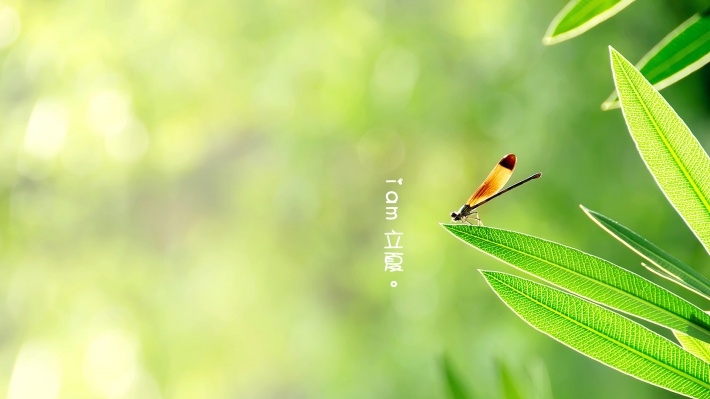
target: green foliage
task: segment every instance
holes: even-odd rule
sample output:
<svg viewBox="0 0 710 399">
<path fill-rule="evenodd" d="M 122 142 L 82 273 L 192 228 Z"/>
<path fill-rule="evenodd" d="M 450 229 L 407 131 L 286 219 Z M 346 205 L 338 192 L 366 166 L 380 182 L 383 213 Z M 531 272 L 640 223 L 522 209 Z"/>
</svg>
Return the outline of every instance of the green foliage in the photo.
<svg viewBox="0 0 710 399">
<path fill-rule="evenodd" d="M 669 340 L 626 318 L 586 300 L 553 288 L 505 273 L 482 271 L 485 279 L 498 296 L 518 315 L 537 329 L 579 352 L 632 376 L 675 392 L 697 398 L 710 398 L 710 365 L 680 348 Z"/>
<path fill-rule="evenodd" d="M 632 64 L 612 48 L 610 48 L 613 75 L 625 120 L 641 156 L 652 175 L 665 195 L 706 249 L 710 253 L 710 158 L 682 120 L 665 100 Z"/>
<path fill-rule="evenodd" d="M 669 86 L 690 74 L 710 62 L 710 10 L 705 11 L 707 12 L 695 14 L 670 33 L 648 52 L 639 62 L 636 67 L 651 84 L 658 90 Z M 619 107 L 615 90 L 602 105 L 603 111 Z"/>
<path fill-rule="evenodd" d="M 632 10 L 651 4 L 662 12 L 640 15 L 629 10 L 619 14 L 625 23 L 602 24 L 609 35 L 593 34 L 563 47 L 540 50 L 545 26 L 566 1 L 457 1 L 445 6 L 435 2 L 231 1 L 106 1 L 5 1 L 0 6 L 0 291 L 2 295 L 0 397 L 187 399 L 266 398 L 429 398 L 441 396 L 442 378 L 433 361 L 446 346 L 473 395 L 492 380 L 497 356 L 527 365 L 531 354 L 552 363 L 553 390 L 558 398 L 667 397 L 667 393 L 620 375 L 598 384 L 599 365 L 523 327 L 511 312 L 503 313 L 481 278 L 452 267 L 459 243 L 432 226 L 446 217 L 502 154 L 516 151 L 523 167 L 550 171 L 523 200 L 512 194 L 485 207 L 484 220 L 523 231 L 552 228 L 593 249 L 591 236 L 582 233 L 589 224 L 569 202 L 574 198 L 617 198 L 626 184 L 646 176 L 643 168 L 628 168 L 616 179 L 619 162 L 595 162 L 593 153 L 623 151 L 627 136 L 595 134 L 614 131 L 619 118 L 598 116 L 589 100 L 606 98 L 611 84 L 590 56 L 634 25 L 633 38 L 653 37 L 659 26 L 675 26 L 673 9 L 686 2 L 638 2 Z M 638 232 L 647 232 L 668 216 L 654 210 L 658 198 L 638 198 L 631 208 L 626 201 L 604 201 L 603 213 L 622 216 Z M 383 232 L 404 231 L 404 273 L 381 271 Z M 673 88 L 689 104 L 682 114 L 687 121 L 704 119 L 707 105 L 698 84 Z M 384 179 L 400 178 L 400 219 L 393 223 L 383 218 Z M 581 378 L 557 378 L 558 360 Z M 689 262 L 677 240 L 663 248 Z"/>
<path fill-rule="evenodd" d="M 455 236 L 482 251 L 535 276 L 596 302 L 642 318 L 662 326 L 681 331 L 710 341 L 710 316 L 694 305 L 663 288 L 633 273 L 602 259 L 563 245 L 520 233 L 481 226 L 457 225 L 443 225 Z"/>
<path fill-rule="evenodd" d="M 585 213 L 604 230 L 638 254 L 649 261 L 651 265 L 642 264 L 649 270 L 705 297 L 710 299 L 710 281 L 701 274 L 662 249 L 621 224 L 605 216 L 581 206 Z"/>
<path fill-rule="evenodd" d="M 705 361 L 710 363 L 710 344 L 698 339 L 692 337 L 678 331 L 673 331 L 676 338 L 687 351 L 704 360 Z"/>
<path fill-rule="evenodd" d="M 551 23 L 543 40 L 545 44 L 552 45 L 579 35 L 616 14 L 635 0 L 572 0 L 561 10 Z"/>
<path fill-rule="evenodd" d="M 699 69 L 710 61 L 710 9 L 704 12 L 695 14 L 672 31 L 657 44 L 642 58 L 637 67 L 646 78 L 659 90 L 671 85 Z M 613 16 L 631 4 L 635 0 L 571 0 L 555 17 L 550 24 L 543 40 L 543 44 L 552 45 L 576 37 Z M 619 106 L 616 93 L 612 93 L 601 106 L 603 110 L 608 110 Z"/>
<path fill-rule="evenodd" d="M 520 233 L 487 227 L 464 225 L 443 225 L 456 237 L 509 264 L 575 294 L 571 294 L 504 273 L 482 271 L 489 285 L 509 307 L 532 326 L 572 348 L 618 370 L 658 386 L 695 398 L 710 398 L 710 317 L 699 308 L 654 283 L 602 259 L 563 245 Z M 707 250 L 710 246 L 710 159 L 685 124 L 658 92 L 630 63 L 614 50 L 610 48 L 612 69 L 621 107 L 629 130 L 642 158 L 664 194 Z M 707 297 L 710 290 L 710 284 L 706 278 L 630 229 L 598 213 L 581 207 L 589 217 L 610 234 L 650 262 L 649 270 Z M 638 323 L 604 308 L 594 302 L 668 328 L 674 333 L 682 348 Z"/>
</svg>

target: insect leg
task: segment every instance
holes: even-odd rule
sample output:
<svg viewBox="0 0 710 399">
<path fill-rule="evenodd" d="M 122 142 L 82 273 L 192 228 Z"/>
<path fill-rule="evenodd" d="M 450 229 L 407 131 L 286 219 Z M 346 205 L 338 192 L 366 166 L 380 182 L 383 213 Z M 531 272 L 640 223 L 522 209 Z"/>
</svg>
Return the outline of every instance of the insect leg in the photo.
<svg viewBox="0 0 710 399">
<path fill-rule="evenodd" d="M 483 225 L 482 224 L 480 217 L 479 219 L 478 212 L 474 211 L 472 214 L 474 215 L 476 222 L 477 220 L 477 225 L 479 226 Z"/>
</svg>

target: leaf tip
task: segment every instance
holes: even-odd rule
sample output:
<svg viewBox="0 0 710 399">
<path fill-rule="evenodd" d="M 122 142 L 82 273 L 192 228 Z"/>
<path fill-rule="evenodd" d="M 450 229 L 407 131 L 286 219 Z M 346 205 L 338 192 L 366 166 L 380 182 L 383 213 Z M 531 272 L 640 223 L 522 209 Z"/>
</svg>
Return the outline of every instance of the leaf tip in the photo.
<svg viewBox="0 0 710 399">
<path fill-rule="evenodd" d="M 442 223 L 444 222 L 438 224 L 441 224 L 439 225 L 445 228 L 446 230 L 451 231 L 452 231 L 452 227 L 455 226 L 449 223 Z"/>
<path fill-rule="evenodd" d="M 620 59 L 624 59 L 624 57 L 614 48 L 610 45 L 608 46 L 610 57 L 612 60 L 612 62 Z"/>
<path fill-rule="evenodd" d="M 486 281 L 489 281 L 489 277 L 496 273 L 495 272 L 490 270 L 482 269 L 477 269 L 478 272 L 483 276 Z"/>
<path fill-rule="evenodd" d="M 614 109 L 619 109 L 620 107 L 620 102 L 616 100 L 613 101 L 607 102 L 606 102 L 601 105 L 601 109 L 604 111 L 606 111 Z"/>
<path fill-rule="evenodd" d="M 595 215 L 597 214 L 596 212 L 580 204 L 580 207 L 585 214 L 589 217 L 594 220 L 596 219 Z"/>
<path fill-rule="evenodd" d="M 631 64 L 621 53 L 616 50 L 611 46 L 609 46 L 610 55 L 612 62 L 612 64 L 617 64 L 622 63 Z"/>
<path fill-rule="evenodd" d="M 610 232 L 608 228 L 602 223 L 602 221 L 605 217 L 602 215 L 588 208 L 584 207 L 580 205 L 580 206 L 585 214 L 596 224 L 604 230 L 611 234 L 612 236 L 617 238 L 618 239 L 614 233 Z"/>
<path fill-rule="evenodd" d="M 546 35 L 542 40 L 542 43 L 547 46 L 553 45 L 559 42 L 555 37 Z"/>
</svg>

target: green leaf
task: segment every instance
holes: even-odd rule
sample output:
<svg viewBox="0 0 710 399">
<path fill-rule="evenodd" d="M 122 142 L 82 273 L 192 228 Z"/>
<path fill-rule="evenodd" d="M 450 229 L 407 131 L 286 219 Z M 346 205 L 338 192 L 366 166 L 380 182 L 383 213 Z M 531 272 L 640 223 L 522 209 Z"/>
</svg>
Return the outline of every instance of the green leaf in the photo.
<svg viewBox="0 0 710 399">
<path fill-rule="evenodd" d="M 673 330 L 674 334 L 683 347 L 689 352 L 693 354 L 706 362 L 710 362 L 710 344 L 689 336 L 681 332 Z"/>
<path fill-rule="evenodd" d="M 699 69 L 710 61 L 710 9 L 703 13 L 696 14 L 675 29 L 650 50 L 639 62 L 636 67 L 651 84 L 658 90 L 665 88 L 680 80 Z M 616 92 L 613 92 L 601 106 L 603 110 L 607 110 L 619 107 Z"/>
<path fill-rule="evenodd" d="M 500 375 L 501 381 L 501 388 L 504 398 L 509 399 L 523 399 L 519 385 L 520 385 L 516 379 L 513 372 L 507 364 L 503 361 L 499 359 L 497 362 L 497 367 Z"/>
<path fill-rule="evenodd" d="M 710 254 L 710 158 L 682 120 L 665 100 L 640 73 L 624 58 L 617 51 L 610 47 L 611 63 L 615 82 L 625 120 L 642 158 L 662 191 Z"/>
<path fill-rule="evenodd" d="M 710 299 L 710 281 L 701 274 L 695 270 L 628 228 L 605 216 L 580 205 L 583 211 L 596 223 L 604 230 L 638 254 L 653 264 L 651 265 L 642 264 L 649 270 L 663 277 L 675 282 L 700 295 Z"/>
<path fill-rule="evenodd" d="M 467 390 L 465 385 L 450 361 L 448 356 L 444 355 L 442 361 L 442 365 L 443 371 L 445 376 L 450 397 L 453 399 L 469 399 L 470 397 Z"/>
<path fill-rule="evenodd" d="M 710 341 L 710 316 L 686 300 L 655 284 L 635 274 L 602 259 L 560 244 L 515 232 L 487 227 L 456 224 L 442 225 L 458 238 L 491 255 L 524 271 L 537 276 L 558 286 L 596 302 L 669 328 L 684 332 L 697 338 Z"/>
<path fill-rule="evenodd" d="M 550 45 L 555 44 L 579 35 L 583 33 L 619 12 L 635 0 L 571 0 L 556 16 L 550 24 L 543 40 L 543 44 Z"/>
<path fill-rule="evenodd" d="M 519 316 L 535 328 L 579 352 L 627 374 L 665 389 L 695 398 L 710 398 L 710 365 L 682 349 L 674 343 L 639 324 L 600 306 L 570 294 L 507 273 L 481 271 L 487 282 L 500 298 Z"/>
<path fill-rule="evenodd" d="M 652 263 L 650 265 L 643 262 L 640 264 L 649 271 L 659 276 L 675 283 L 683 286 L 689 289 L 698 294 L 702 295 L 702 294 L 692 289 L 691 287 L 687 286 L 683 280 L 677 276 L 670 273 L 664 269 Z"/>
</svg>

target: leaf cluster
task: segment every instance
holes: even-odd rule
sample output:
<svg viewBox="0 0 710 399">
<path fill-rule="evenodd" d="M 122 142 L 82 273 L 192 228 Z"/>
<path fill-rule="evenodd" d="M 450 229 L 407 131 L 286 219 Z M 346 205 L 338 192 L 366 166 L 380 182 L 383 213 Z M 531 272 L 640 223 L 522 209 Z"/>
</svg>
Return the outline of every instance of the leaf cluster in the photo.
<svg viewBox="0 0 710 399">
<path fill-rule="evenodd" d="M 699 69 L 710 61 L 710 9 L 693 15 L 669 33 L 647 52 L 635 66 L 658 91 L 669 86 Z M 576 37 L 615 15 L 632 4 L 635 0 L 571 0 L 557 15 L 551 22 L 543 39 L 543 44 L 552 45 Z M 615 91 L 600 105 L 603 110 L 617 108 L 620 105 Z"/>
<path fill-rule="evenodd" d="M 445 223 L 445 228 L 459 239 L 492 256 L 550 284 L 543 284 L 513 275 L 494 271 L 481 271 L 488 284 L 506 305 L 533 327 L 579 352 L 631 376 L 674 392 L 694 398 L 710 398 L 710 315 L 694 304 L 643 277 L 601 258 L 564 245 L 521 233 L 488 227 Z M 611 65 L 621 110 L 638 152 L 661 190 L 704 248 L 710 252 L 710 158 L 684 122 L 642 73 L 614 49 L 610 48 Z M 582 206 L 582 210 L 600 227 L 643 258 L 647 269 L 705 298 L 710 298 L 710 280 L 629 228 L 599 213 Z M 637 320 L 649 322 L 670 330 L 677 339 L 676 343 L 652 331 Z"/>
</svg>

